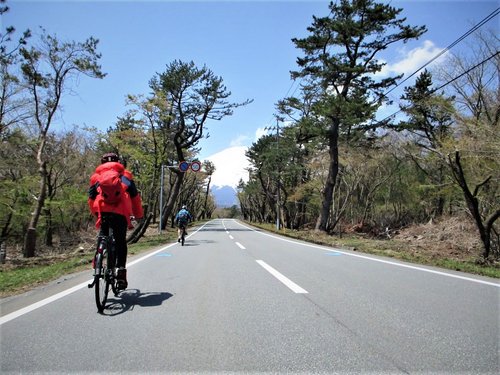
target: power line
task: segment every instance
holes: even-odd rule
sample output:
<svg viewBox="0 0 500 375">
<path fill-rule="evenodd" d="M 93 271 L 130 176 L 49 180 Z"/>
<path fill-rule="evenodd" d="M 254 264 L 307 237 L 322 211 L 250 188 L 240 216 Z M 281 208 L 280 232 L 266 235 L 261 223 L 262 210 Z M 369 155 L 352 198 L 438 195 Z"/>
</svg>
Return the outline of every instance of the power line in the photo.
<svg viewBox="0 0 500 375">
<path fill-rule="evenodd" d="M 429 61 L 423 65 L 410 75 L 406 78 L 400 82 L 394 87 L 384 94 L 384 97 L 408 80 L 416 74 L 421 70 L 433 62 L 463 40 L 492 19 L 497 16 L 500 12 L 500 7 L 499 7 L 487 16 L 481 21 L 468 31 L 439 53 L 435 56 Z"/>
<path fill-rule="evenodd" d="M 440 90 L 453 82 L 467 74 L 481 65 L 485 63 L 494 58 L 500 54 L 500 51 L 496 51 L 496 52 L 482 61 L 475 65 L 470 68 L 456 77 L 452 79 L 438 87 L 430 91 L 429 94 L 430 95 Z M 393 117 L 404 110 L 404 108 L 400 109 L 394 113 L 375 123 L 375 124 L 371 126 L 369 127 L 374 127 L 380 124 Z"/>
<path fill-rule="evenodd" d="M 439 90 L 458 79 L 467 74 L 471 71 L 475 69 L 481 65 L 494 58 L 500 54 L 500 51 L 497 51 L 489 57 L 469 69 L 458 76 L 449 81 L 437 88 L 432 91 L 431 94 Z"/>
</svg>

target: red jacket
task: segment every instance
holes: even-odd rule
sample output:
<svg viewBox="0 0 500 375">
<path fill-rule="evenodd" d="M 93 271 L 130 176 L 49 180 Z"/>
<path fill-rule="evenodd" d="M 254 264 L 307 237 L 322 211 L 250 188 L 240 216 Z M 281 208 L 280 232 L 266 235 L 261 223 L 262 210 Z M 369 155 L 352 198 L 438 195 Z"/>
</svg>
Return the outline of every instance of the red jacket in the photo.
<svg viewBox="0 0 500 375">
<path fill-rule="evenodd" d="M 100 215 L 101 212 L 109 212 L 119 214 L 125 216 L 130 228 L 130 217 L 133 216 L 140 220 L 143 216 L 142 200 L 133 180 L 132 173 L 125 169 L 123 165 L 117 162 L 108 162 L 98 166 L 90 179 L 90 185 L 88 203 L 90 209 L 93 215 L 97 216 L 96 228 L 99 228 L 101 220 Z M 122 177 L 122 183 L 126 192 L 126 198 L 116 205 L 107 204 L 103 199 L 101 195 L 97 193 L 97 183 L 102 172 L 111 169 L 117 171 Z"/>
</svg>

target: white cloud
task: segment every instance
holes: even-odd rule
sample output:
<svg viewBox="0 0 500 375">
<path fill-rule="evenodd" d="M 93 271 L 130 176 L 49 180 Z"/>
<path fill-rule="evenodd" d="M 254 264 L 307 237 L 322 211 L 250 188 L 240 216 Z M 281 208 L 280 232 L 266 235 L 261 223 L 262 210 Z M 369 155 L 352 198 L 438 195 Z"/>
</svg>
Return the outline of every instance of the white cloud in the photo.
<svg viewBox="0 0 500 375">
<path fill-rule="evenodd" d="M 269 129 L 266 127 L 262 127 L 264 128 L 258 128 L 255 133 L 255 141 L 259 140 L 262 136 L 267 135 L 269 133 Z"/>
<path fill-rule="evenodd" d="M 405 74 L 405 76 L 411 74 L 427 63 L 444 50 L 444 48 L 439 48 L 431 40 L 425 40 L 422 46 L 413 49 L 408 51 L 402 48 L 399 52 L 402 58 L 398 61 L 392 64 L 387 64 L 378 75 L 387 76 L 394 74 Z M 441 62 L 446 54 L 444 54 L 430 65 Z"/>
<path fill-rule="evenodd" d="M 232 140 L 231 139 L 230 146 L 232 147 L 236 147 L 241 146 L 246 143 L 249 139 L 249 137 L 245 135 L 239 135 L 238 137 Z"/>
<path fill-rule="evenodd" d="M 236 187 L 241 179 L 246 182 L 248 181 L 248 171 L 245 169 L 251 166 L 245 155 L 248 148 L 245 146 L 234 146 L 223 150 L 206 158 L 206 159 L 211 161 L 215 166 L 216 170 L 212 176 L 212 186 L 227 186 Z"/>
</svg>

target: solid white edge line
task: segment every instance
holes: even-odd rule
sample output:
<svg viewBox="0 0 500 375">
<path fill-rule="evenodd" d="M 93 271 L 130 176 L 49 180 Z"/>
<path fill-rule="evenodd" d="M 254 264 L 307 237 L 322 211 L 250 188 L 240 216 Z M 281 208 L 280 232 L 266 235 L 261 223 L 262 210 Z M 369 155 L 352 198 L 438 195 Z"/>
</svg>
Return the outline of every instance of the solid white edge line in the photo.
<svg viewBox="0 0 500 375">
<path fill-rule="evenodd" d="M 307 294 L 308 292 L 289 279 L 269 265 L 263 261 L 261 260 L 256 260 L 256 262 L 260 265 L 272 275 L 294 292 L 298 294 Z"/>
<path fill-rule="evenodd" d="M 275 238 L 286 242 L 303 245 L 303 246 L 315 248 L 320 249 L 327 251 L 340 253 L 344 255 L 355 257 L 368 260 L 387 264 L 391 265 L 435 274 L 448 277 L 455 278 L 468 281 L 482 284 L 496 287 L 500 289 L 500 283 L 489 282 L 484 280 L 476 279 L 472 278 L 434 270 L 416 266 L 379 259 L 368 256 L 358 254 L 354 254 L 343 251 L 339 249 L 331 249 L 324 246 L 315 245 L 292 240 L 284 238 L 278 236 L 255 230 L 255 229 L 247 226 L 236 220 L 235 221 L 240 225 L 250 230 L 254 231 L 263 235 Z"/>
<path fill-rule="evenodd" d="M 240 249 L 245 250 L 246 249 L 243 245 L 238 242 L 235 242 L 238 247 L 240 247 Z"/>
<path fill-rule="evenodd" d="M 75 292 L 82 288 L 86 288 L 92 281 L 92 278 L 88 281 L 80 284 L 35 303 L 15 311 L 4 316 L 0 317 L 0 326 L 12 320 L 28 313 Z M 130 267 L 159 253 L 173 246 L 177 245 L 177 243 L 173 243 L 163 247 L 134 261 L 127 263 L 127 267 Z M 206 224 L 206 223 L 190 235 L 189 234 L 188 238 L 203 228 Z"/>
<path fill-rule="evenodd" d="M 48 304 L 66 296 L 74 292 L 87 286 L 93 280 L 89 280 L 88 282 L 82 283 L 64 291 L 54 295 L 45 299 L 23 308 L 19 310 L 15 311 L 0 318 L 0 326 L 14 319 L 37 309 Z"/>
</svg>

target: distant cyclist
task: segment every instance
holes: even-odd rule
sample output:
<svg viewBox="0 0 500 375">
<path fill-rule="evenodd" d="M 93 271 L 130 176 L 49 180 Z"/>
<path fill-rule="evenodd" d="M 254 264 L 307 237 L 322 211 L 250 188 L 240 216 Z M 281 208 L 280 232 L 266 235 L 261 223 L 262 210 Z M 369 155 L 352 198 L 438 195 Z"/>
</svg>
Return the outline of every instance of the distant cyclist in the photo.
<svg viewBox="0 0 500 375">
<path fill-rule="evenodd" d="M 178 243 L 179 241 L 180 243 L 181 239 L 182 230 L 184 230 L 185 235 L 187 235 L 187 226 L 189 222 L 193 221 L 192 215 L 190 213 L 187 209 L 185 205 L 183 205 L 181 209 L 177 214 L 175 218 L 175 223 L 177 224 L 178 228 Z"/>
</svg>

